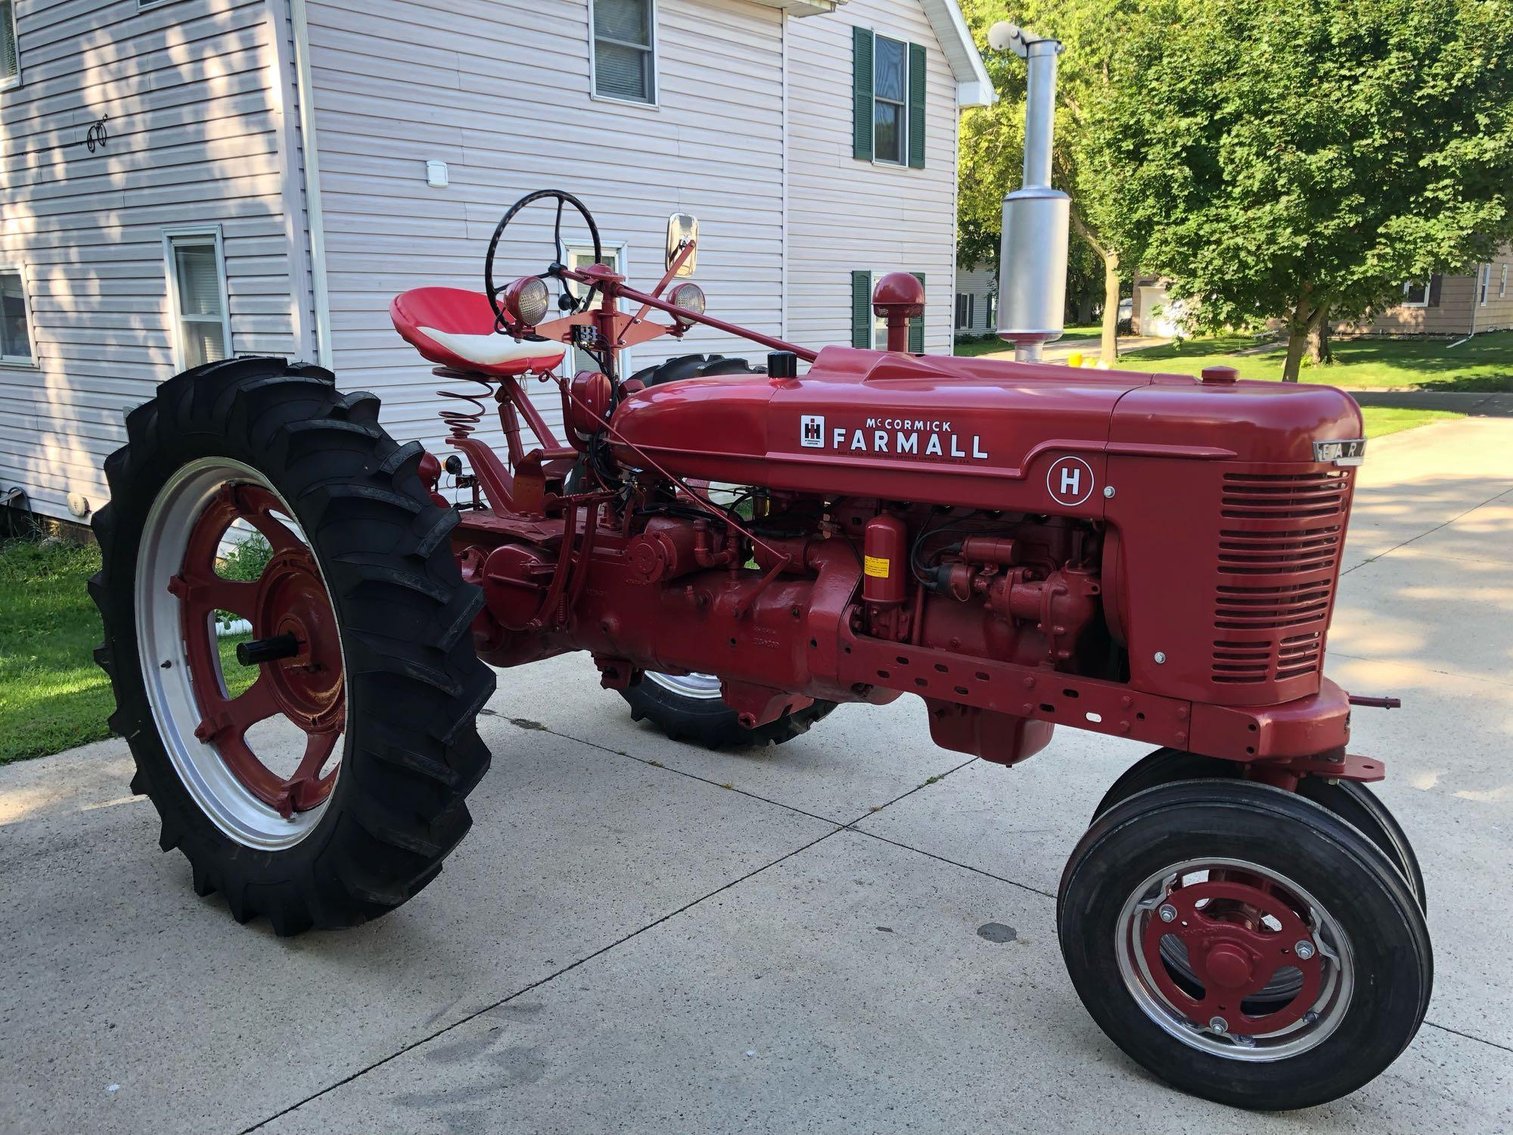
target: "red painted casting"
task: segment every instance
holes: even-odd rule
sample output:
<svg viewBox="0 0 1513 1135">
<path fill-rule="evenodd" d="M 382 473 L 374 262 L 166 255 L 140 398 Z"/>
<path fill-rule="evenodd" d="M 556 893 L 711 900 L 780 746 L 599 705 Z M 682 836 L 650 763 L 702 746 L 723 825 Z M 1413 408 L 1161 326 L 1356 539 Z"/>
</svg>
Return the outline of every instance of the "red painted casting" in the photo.
<svg viewBox="0 0 1513 1135">
<path fill-rule="evenodd" d="M 188 665 L 201 719 L 194 735 L 215 748 L 228 768 L 252 795 L 287 816 L 319 806 L 330 795 L 337 769 L 325 769 L 345 723 L 344 681 L 338 626 L 322 577 L 310 551 L 275 515 L 280 506 L 271 493 L 251 485 L 227 484 L 196 520 L 179 574 L 170 581 L 169 591 L 179 599 Z M 250 621 L 255 640 L 291 634 L 299 645 L 295 656 L 262 664 L 253 683 L 238 696 L 231 696 L 223 680 L 214 626 L 217 611 L 228 611 Z M 272 545 L 273 555 L 257 582 L 227 580 L 216 573 L 216 558 L 227 529 L 239 519 L 253 526 Z M 247 743 L 250 727 L 277 715 L 284 716 L 306 734 L 305 750 L 294 772 L 286 777 L 270 769 Z"/>
<path fill-rule="evenodd" d="M 1268 885 L 1241 874 L 1230 878 L 1215 878 L 1174 889 L 1162 900 L 1173 916 L 1170 922 L 1153 913 L 1142 932 L 1141 943 L 1145 964 L 1154 983 L 1172 1007 L 1194 1024 L 1206 1028 L 1218 1017 L 1231 1035 L 1252 1036 L 1274 1033 L 1300 1021 L 1318 1000 L 1323 986 L 1325 956 L 1314 942 L 1312 931 L 1288 902 Z M 1170 937 L 1181 943 L 1198 990 L 1174 975 L 1162 955 L 1162 941 Z M 1258 997 L 1279 971 L 1291 969 L 1299 975 L 1297 983 L 1278 983 L 1289 991 L 1280 1004 L 1271 992 L 1263 1003 Z M 1298 956 L 1294 948 L 1304 941 L 1312 950 L 1306 959 Z"/>
</svg>

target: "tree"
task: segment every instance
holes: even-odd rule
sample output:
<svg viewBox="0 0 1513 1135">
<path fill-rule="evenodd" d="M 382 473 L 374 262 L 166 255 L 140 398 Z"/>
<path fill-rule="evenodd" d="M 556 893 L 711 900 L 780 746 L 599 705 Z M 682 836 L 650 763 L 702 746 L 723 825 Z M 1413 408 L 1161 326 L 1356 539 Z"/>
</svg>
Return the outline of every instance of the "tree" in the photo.
<svg viewBox="0 0 1513 1135">
<path fill-rule="evenodd" d="M 1095 187 L 1087 196 L 1090 220 L 1150 270 L 1170 277 L 1172 295 L 1197 300 L 1197 318 L 1208 328 L 1279 318 L 1289 337 L 1282 378 L 1295 382 L 1310 334 L 1326 350 L 1329 319 L 1359 317 L 1401 298 L 1402 283 L 1485 259 L 1513 232 L 1513 7 L 1503 0 L 1143 0 L 1142 13 L 1110 57 L 1108 96 L 1089 108 L 1080 183 Z"/>
<path fill-rule="evenodd" d="M 1016 55 L 987 51 L 987 29 L 998 20 L 1016 19 L 1037 34 L 1059 37 L 1068 49 L 1060 58 L 1053 182 L 1071 196 L 1073 233 L 1069 255 L 1068 299 L 1074 313 L 1087 310 L 1086 294 L 1102 295 L 1102 357 L 1111 361 L 1115 358 L 1121 269 L 1119 246 L 1087 208 L 1088 196 L 1103 191 L 1103 182 L 1086 184 L 1080 174 L 1084 164 L 1082 139 L 1089 108 L 1105 98 L 1110 54 L 1135 15 L 1135 0 L 1030 0 L 1010 6 L 1010 0 L 964 0 L 963 9 L 1001 101 L 992 107 L 971 109 L 963 117 L 960 158 L 961 177 L 958 201 L 959 261 L 997 263 L 1002 196 L 1021 182 L 1026 67 Z"/>
</svg>

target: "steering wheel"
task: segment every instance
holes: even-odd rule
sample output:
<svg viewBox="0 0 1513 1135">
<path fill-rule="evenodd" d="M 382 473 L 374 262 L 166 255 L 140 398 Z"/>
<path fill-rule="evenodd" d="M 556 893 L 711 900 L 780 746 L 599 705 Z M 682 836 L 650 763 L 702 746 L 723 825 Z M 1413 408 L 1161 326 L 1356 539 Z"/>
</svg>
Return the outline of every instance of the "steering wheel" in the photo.
<svg viewBox="0 0 1513 1135">
<path fill-rule="evenodd" d="M 557 204 L 553 236 L 555 259 L 546 272 L 537 274 L 539 278 L 560 277 L 560 270 L 565 266 L 566 250 L 562 240 L 562 223 L 565 206 L 571 205 L 583 219 L 592 237 L 595 264 L 601 261 L 603 252 L 597 225 L 584 204 L 572 194 L 559 190 L 538 190 L 519 199 L 506 212 L 496 228 L 490 241 L 485 262 L 485 291 L 496 315 L 496 325 L 502 329 L 512 322 L 499 298 L 509 285 L 496 286 L 494 275 L 495 258 L 502 236 L 509 225 L 525 207 L 541 200 L 555 200 Z M 573 313 L 587 309 L 593 298 L 595 289 L 591 286 L 581 300 L 572 302 L 570 309 Z M 569 307 L 559 302 L 559 307 L 566 311 Z"/>
</svg>

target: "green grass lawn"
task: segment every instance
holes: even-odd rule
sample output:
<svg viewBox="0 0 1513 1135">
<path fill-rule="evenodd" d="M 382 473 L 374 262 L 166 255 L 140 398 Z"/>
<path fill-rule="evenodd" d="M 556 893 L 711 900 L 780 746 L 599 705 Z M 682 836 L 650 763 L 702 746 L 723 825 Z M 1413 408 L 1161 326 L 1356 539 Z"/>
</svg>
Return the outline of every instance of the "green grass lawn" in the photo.
<svg viewBox="0 0 1513 1135">
<path fill-rule="evenodd" d="M 1347 389 L 1385 389 L 1482 392 L 1513 391 L 1513 331 L 1480 335 L 1452 349 L 1444 340 L 1363 339 L 1335 342 L 1333 364 L 1303 367 L 1301 381 L 1330 384 Z M 1284 350 L 1279 346 L 1262 353 L 1240 354 L 1234 353 L 1255 346 L 1255 339 L 1247 334 L 1201 338 L 1128 352 L 1121 356 L 1120 366 L 1196 374 L 1207 365 L 1232 365 L 1247 379 L 1280 379 Z"/>
<path fill-rule="evenodd" d="M 0 588 L 5 597 L 0 606 L 0 763 L 59 752 L 109 735 L 106 720 L 115 705 L 106 677 L 93 660 L 92 652 L 103 638 L 98 614 L 86 591 L 86 580 L 100 568 L 98 548 L 15 540 L 0 544 Z M 242 677 L 233 656 L 238 637 L 219 640 L 223 670 L 234 684 Z"/>
</svg>

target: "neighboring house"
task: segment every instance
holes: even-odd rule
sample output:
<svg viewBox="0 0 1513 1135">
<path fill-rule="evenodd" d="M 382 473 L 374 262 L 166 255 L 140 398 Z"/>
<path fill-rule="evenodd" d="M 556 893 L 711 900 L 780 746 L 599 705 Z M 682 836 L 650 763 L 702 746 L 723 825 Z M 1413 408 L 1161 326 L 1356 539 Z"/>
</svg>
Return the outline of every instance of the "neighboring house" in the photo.
<svg viewBox="0 0 1513 1135">
<path fill-rule="evenodd" d="M 996 330 L 997 269 L 991 265 L 978 264 L 968 268 L 958 268 L 956 278 L 954 329 L 957 336 L 990 334 Z"/>
<path fill-rule="evenodd" d="M 581 196 L 595 213 L 614 264 L 646 287 L 660 276 L 666 215 L 678 209 L 700 217 L 699 273 L 712 313 L 811 345 L 881 341 L 857 291 L 882 272 L 904 269 L 923 276 L 930 297 L 917 345 L 944 353 L 952 342 L 958 108 L 991 101 L 993 89 L 954 0 L 553 0 L 549 4 L 474 0 L 3 0 L 0 4 L 0 495 L 20 487 L 40 513 L 67 518 L 106 500 L 101 461 L 124 440 L 122 415 L 177 369 L 230 354 L 269 353 L 324 361 L 345 388 L 377 391 L 391 433 L 441 447 L 431 368 L 391 330 L 386 306 L 396 292 L 428 283 L 481 287 L 483 252 L 503 209 L 528 190 L 559 186 Z M 762 349 L 704 332 L 638 348 L 635 366 L 695 349 L 761 356 Z M 505 274 L 540 270 L 549 254 L 545 241 L 511 256 Z M 540 386 L 542 408 L 557 415 L 555 389 Z"/>
<path fill-rule="evenodd" d="M 1502 248 L 1492 261 L 1475 265 L 1464 273 L 1436 275 L 1425 281 L 1415 281 L 1403 284 L 1403 300 L 1367 321 L 1336 324 L 1339 333 L 1396 336 L 1420 335 L 1461 337 L 1473 333 L 1513 329 L 1513 244 Z"/>
</svg>

